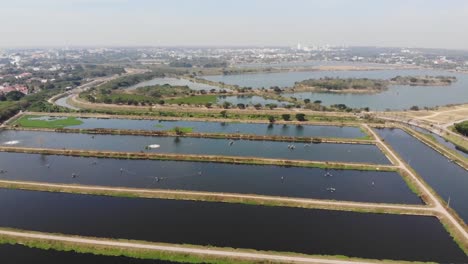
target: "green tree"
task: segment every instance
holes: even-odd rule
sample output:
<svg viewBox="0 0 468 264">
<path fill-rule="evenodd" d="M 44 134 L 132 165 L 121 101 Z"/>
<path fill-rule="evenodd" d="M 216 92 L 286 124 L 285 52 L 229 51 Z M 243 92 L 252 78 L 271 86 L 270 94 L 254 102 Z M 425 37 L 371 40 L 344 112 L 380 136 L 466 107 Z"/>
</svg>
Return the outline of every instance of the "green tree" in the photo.
<svg viewBox="0 0 468 264">
<path fill-rule="evenodd" d="M 246 108 L 245 104 L 241 103 L 237 104 L 237 107 L 240 109 L 245 109 Z"/>
<path fill-rule="evenodd" d="M 12 92 L 8 92 L 5 96 L 8 101 L 19 101 L 22 97 L 26 96 L 24 94 L 18 91 L 10 91 Z"/>
<path fill-rule="evenodd" d="M 291 115 L 289 114 L 282 114 L 282 117 L 284 121 L 290 121 L 291 117 Z"/>
<path fill-rule="evenodd" d="M 275 121 L 275 117 L 271 115 L 267 117 L 269 118 L 268 119 L 270 123 L 274 123 Z"/>
<path fill-rule="evenodd" d="M 229 102 L 225 101 L 223 104 L 223 108 L 225 109 L 229 109 L 230 108 L 232 104 Z"/>
<path fill-rule="evenodd" d="M 465 136 L 468 136 L 468 121 L 463 121 L 465 122 L 456 123 L 454 126 L 456 131 L 461 134 Z"/>
<path fill-rule="evenodd" d="M 305 114 L 301 113 L 297 113 L 295 116 L 298 121 L 306 121 L 305 116 Z"/>
</svg>

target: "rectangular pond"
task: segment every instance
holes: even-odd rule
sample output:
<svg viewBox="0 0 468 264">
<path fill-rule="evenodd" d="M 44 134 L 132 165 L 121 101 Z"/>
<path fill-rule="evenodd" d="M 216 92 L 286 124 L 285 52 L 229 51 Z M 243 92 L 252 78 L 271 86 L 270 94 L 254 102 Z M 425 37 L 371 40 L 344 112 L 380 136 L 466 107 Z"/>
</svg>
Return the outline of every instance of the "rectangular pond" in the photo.
<svg viewBox="0 0 468 264">
<path fill-rule="evenodd" d="M 271 135 L 300 137 L 321 137 L 344 138 L 362 138 L 367 136 L 359 127 L 326 126 L 320 125 L 291 125 L 275 124 L 271 125 L 267 124 L 243 123 L 219 122 L 182 121 L 145 120 L 123 119 L 81 118 L 77 118 L 83 124 L 72 126 L 68 126 L 65 128 L 95 129 L 97 128 L 114 129 L 137 130 L 169 131 L 176 127 L 185 128 L 191 128 L 193 132 L 202 133 L 224 133 L 231 134 L 235 133 L 261 135 Z M 59 118 L 61 117 L 47 117 L 28 117 L 32 119 L 50 120 Z"/>
<path fill-rule="evenodd" d="M 173 161 L 103 159 L 62 156 L 0 152 L 0 170 L 5 172 L 0 174 L 0 179 L 70 184 L 96 185 L 121 187 L 169 189 L 216 192 L 253 194 L 320 199 L 327 199 L 366 202 L 414 204 L 422 204 L 421 199 L 411 191 L 398 173 L 394 172 L 361 171 L 351 170 L 328 170 L 313 168 L 243 165 L 216 163 Z M 28 164 L 28 166 L 18 166 L 18 164 Z M 329 188 L 333 188 L 337 191 L 331 192 Z"/>
<path fill-rule="evenodd" d="M 71 251 L 67 251 L 45 250 L 18 245 L 0 244 L 0 259 L 1 263 L 10 264 L 30 264 L 34 263 L 53 264 L 83 264 L 88 263 L 111 264 L 177 264 L 177 262 L 173 262 L 158 260 L 150 260 L 136 259 L 119 256 L 106 256 L 90 254 L 78 253 Z"/>
<path fill-rule="evenodd" d="M 61 149 L 76 149 L 122 151 L 126 152 L 145 151 L 160 153 L 196 154 L 205 155 L 218 155 L 288 159 L 297 159 L 327 161 L 360 162 L 379 164 L 389 164 L 389 161 L 376 145 L 346 144 L 330 144 L 326 143 L 316 144 L 293 143 L 289 142 L 258 141 L 238 140 L 234 141 L 222 139 L 194 138 L 182 137 L 155 137 L 120 135 L 96 135 L 52 132 L 4 130 L 0 134 L 0 145 L 6 145 L 17 142 L 14 146 L 27 147 L 37 147 Z M 157 144 L 159 148 L 146 150 L 146 146 Z M 290 145 L 297 146 L 294 150 L 288 147 Z"/>
<path fill-rule="evenodd" d="M 279 207 L 272 207 L 222 203 L 110 197 L 0 189 L 0 211 L 4 213 L 0 219 L 0 226 L 29 230 L 111 238 L 121 238 L 170 243 L 179 243 L 288 252 L 295 252 L 308 254 L 341 255 L 366 258 L 450 262 L 467 262 L 468 258 L 452 239 L 435 217 L 400 215 L 372 214 Z"/>
<path fill-rule="evenodd" d="M 406 162 L 446 201 L 450 198 L 450 207 L 454 209 L 465 222 L 468 223 L 468 194 L 467 190 L 468 186 L 468 172 L 457 164 L 452 162 L 431 148 L 405 132 L 399 129 L 377 129 L 376 131 L 387 143 L 391 145 Z"/>
</svg>

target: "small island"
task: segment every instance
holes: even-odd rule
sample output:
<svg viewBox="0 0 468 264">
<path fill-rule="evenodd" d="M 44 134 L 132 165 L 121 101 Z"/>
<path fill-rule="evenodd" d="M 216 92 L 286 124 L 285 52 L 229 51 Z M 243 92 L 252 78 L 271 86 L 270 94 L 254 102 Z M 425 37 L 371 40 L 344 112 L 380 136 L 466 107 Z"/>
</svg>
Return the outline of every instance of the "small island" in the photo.
<svg viewBox="0 0 468 264">
<path fill-rule="evenodd" d="M 446 86 L 450 85 L 457 80 L 456 77 L 452 76 L 397 76 L 391 79 L 390 80 L 390 84 L 400 85 L 421 86 Z"/>
<path fill-rule="evenodd" d="M 425 86 L 447 86 L 456 81 L 456 77 L 448 76 L 397 76 L 389 80 L 381 79 L 357 78 L 334 78 L 328 77 L 317 79 L 310 79 L 298 82 L 297 81 L 291 90 L 295 92 L 312 92 L 335 93 L 379 93 L 388 90 L 389 86 L 394 85 Z"/>
</svg>

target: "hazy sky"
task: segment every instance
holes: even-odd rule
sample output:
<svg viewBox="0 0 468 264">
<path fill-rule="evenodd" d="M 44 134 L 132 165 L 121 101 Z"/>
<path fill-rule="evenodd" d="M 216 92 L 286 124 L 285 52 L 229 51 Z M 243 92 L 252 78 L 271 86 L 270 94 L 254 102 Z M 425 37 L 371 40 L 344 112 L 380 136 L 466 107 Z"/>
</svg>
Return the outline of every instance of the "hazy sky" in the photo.
<svg viewBox="0 0 468 264">
<path fill-rule="evenodd" d="M 29 46 L 62 46 L 91 45 L 110 46 L 149 45 L 153 46 L 164 45 L 293 45 L 299 42 L 306 44 L 329 44 L 425 47 L 468 49 L 468 0 L 463 0 L 0 0 L 0 47 Z"/>
</svg>

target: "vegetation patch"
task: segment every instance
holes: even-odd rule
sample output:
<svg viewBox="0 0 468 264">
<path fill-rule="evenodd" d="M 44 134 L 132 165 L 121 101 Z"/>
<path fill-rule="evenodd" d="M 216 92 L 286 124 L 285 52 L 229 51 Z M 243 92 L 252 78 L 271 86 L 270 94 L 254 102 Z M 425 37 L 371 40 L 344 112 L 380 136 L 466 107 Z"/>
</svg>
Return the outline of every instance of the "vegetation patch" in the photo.
<svg viewBox="0 0 468 264">
<path fill-rule="evenodd" d="M 456 123 L 454 126 L 455 131 L 462 135 L 466 137 L 468 137 L 468 121 L 463 121 L 465 122 Z"/>
<path fill-rule="evenodd" d="M 30 128 L 63 128 L 65 127 L 81 125 L 84 121 L 79 120 L 75 117 L 58 118 L 54 117 L 44 117 L 38 116 L 24 115 L 13 124 L 23 127 Z"/>
<path fill-rule="evenodd" d="M 171 99 L 165 101 L 169 104 L 182 104 L 199 105 L 203 105 L 211 103 L 211 104 L 215 104 L 217 101 L 217 96 L 215 95 L 198 95 L 194 96 L 190 96 L 181 98 Z"/>
<path fill-rule="evenodd" d="M 193 128 L 191 127 L 179 127 L 177 126 L 169 130 L 166 131 L 168 132 L 172 132 L 178 134 L 188 133 L 192 133 L 193 132 Z"/>
</svg>

